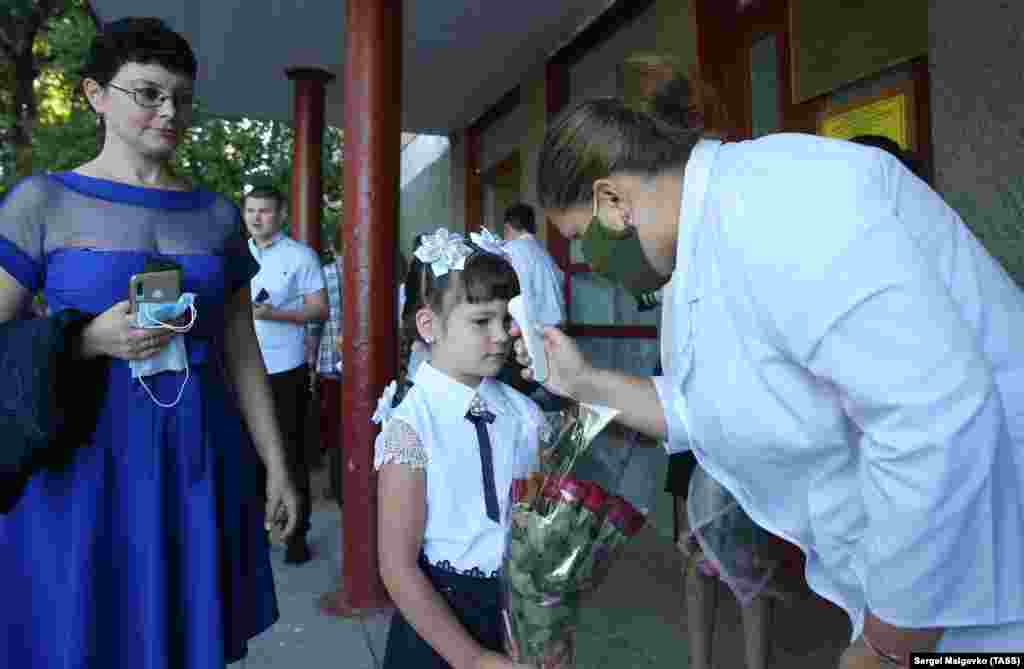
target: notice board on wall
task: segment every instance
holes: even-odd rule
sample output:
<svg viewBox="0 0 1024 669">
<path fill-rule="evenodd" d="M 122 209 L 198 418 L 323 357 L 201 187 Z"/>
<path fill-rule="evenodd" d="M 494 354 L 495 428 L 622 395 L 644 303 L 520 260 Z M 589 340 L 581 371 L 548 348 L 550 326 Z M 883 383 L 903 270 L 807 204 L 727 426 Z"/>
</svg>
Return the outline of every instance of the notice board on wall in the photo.
<svg viewBox="0 0 1024 669">
<path fill-rule="evenodd" d="M 789 21 L 792 77 L 792 101 L 797 104 L 830 92 L 844 85 L 875 74 L 891 66 L 925 55 L 928 50 L 928 0 L 789 0 Z"/>
<path fill-rule="evenodd" d="M 818 134 L 839 139 L 848 139 L 860 135 L 881 135 L 893 140 L 904 150 L 913 150 L 912 141 L 912 126 L 909 95 L 905 92 L 896 91 L 859 103 L 827 113 L 819 123 Z"/>
</svg>

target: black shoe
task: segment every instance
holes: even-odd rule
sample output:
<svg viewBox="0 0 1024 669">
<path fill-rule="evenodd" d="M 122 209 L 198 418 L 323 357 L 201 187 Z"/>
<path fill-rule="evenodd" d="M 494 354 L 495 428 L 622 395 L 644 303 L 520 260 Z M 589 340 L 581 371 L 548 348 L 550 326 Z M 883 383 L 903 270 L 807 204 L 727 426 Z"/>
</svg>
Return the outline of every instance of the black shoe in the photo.
<svg viewBox="0 0 1024 669">
<path fill-rule="evenodd" d="M 289 541 L 286 550 L 284 561 L 287 564 L 297 565 L 309 562 L 312 558 L 311 552 L 306 541 L 305 535 Z"/>
</svg>

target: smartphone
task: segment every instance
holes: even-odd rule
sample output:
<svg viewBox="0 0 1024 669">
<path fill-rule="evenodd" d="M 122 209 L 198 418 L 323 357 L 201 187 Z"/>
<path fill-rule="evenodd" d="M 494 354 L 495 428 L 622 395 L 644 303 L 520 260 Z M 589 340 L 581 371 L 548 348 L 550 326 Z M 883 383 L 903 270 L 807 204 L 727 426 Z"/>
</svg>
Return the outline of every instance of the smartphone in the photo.
<svg viewBox="0 0 1024 669">
<path fill-rule="evenodd" d="M 149 271 L 134 275 L 130 278 L 129 291 L 132 313 L 138 313 L 138 304 L 146 302 L 176 302 L 181 296 L 181 274 L 180 270 Z"/>
</svg>

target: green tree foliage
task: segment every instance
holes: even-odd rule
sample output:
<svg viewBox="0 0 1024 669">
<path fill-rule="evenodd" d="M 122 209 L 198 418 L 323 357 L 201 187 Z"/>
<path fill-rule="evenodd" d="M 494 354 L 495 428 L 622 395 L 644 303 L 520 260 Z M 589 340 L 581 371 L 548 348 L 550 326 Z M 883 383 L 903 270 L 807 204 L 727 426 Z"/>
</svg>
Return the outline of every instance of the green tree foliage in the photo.
<svg viewBox="0 0 1024 669">
<path fill-rule="evenodd" d="M 49 20 L 44 34 L 36 39 L 35 51 L 43 63 L 33 87 L 36 95 L 38 120 L 33 130 L 31 141 L 34 171 L 58 171 L 70 169 L 91 159 L 99 151 L 101 139 L 96 118 L 80 89 L 79 71 L 83 68 L 88 47 L 96 33 L 95 23 L 81 0 L 71 3 L 71 8 L 60 16 Z"/>
<path fill-rule="evenodd" d="M 0 195 L 21 177 L 29 173 L 67 170 L 88 161 L 99 152 L 101 141 L 96 117 L 81 92 L 79 73 L 97 28 L 83 0 L 0 0 L 0 189 Z M 200 113 L 176 155 L 175 167 L 179 174 L 204 187 L 239 201 L 246 185 L 271 183 L 287 193 L 290 187 L 293 132 L 289 124 L 271 120 L 218 118 L 203 112 L 200 99 Z M 339 204 L 342 198 L 342 132 L 329 126 L 323 140 L 323 187 L 326 200 Z M 324 207 L 323 246 L 329 250 L 338 223 L 340 207 Z M 31 90 L 31 122 L 26 125 L 24 103 L 19 117 L 16 92 Z M 22 59 L 26 50 L 22 41 L 31 37 L 31 68 Z"/>
<path fill-rule="evenodd" d="M 0 136 L 3 146 L 0 156 L 4 161 L 2 178 L 6 183 L 13 174 L 24 176 L 34 171 L 34 154 L 33 139 L 42 114 L 53 113 L 55 109 L 45 105 L 60 96 L 55 87 L 60 84 L 57 78 L 67 64 L 61 61 L 67 54 L 58 49 L 49 48 L 49 32 L 65 27 L 64 19 L 68 17 L 83 17 L 86 22 L 90 22 L 83 0 L 0 0 L 0 79 L 3 83 L 0 99 Z M 69 111 L 64 108 L 55 111 L 65 114 Z M 47 97 L 51 90 L 55 95 Z"/>
<path fill-rule="evenodd" d="M 253 185 L 271 185 L 286 193 L 290 191 L 293 132 L 288 124 L 276 121 L 249 119 L 225 119 L 201 115 L 200 119 L 189 132 L 176 156 L 176 171 L 195 182 L 240 202 L 246 188 Z M 338 204 L 342 198 L 342 167 L 343 145 L 341 130 L 328 126 L 323 137 L 322 180 L 325 201 Z M 331 248 L 340 216 L 338 206 L 327 206 L 325 202 L 322 219 L 322 241 L 324 250 Z"/>
</svg>

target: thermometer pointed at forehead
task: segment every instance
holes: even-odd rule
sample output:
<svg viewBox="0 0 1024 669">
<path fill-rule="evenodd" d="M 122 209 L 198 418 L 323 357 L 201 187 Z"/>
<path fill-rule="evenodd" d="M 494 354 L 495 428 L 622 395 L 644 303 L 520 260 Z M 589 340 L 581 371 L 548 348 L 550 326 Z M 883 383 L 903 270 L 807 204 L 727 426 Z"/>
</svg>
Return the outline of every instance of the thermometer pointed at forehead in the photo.
<svg viewBox="0 0 1024 669">
<path fill-rule="evenodd" d="M 527 353 L 531 359 L 530 369 L 533 373 L 534 380 L 539 383 L 546 381 L 548 375 L 546 353 L 543 340 L 542 332 L 532 319 L 523 296 L 518 295 L 510 300 L 508 306 L 509 313 L 516 322 L 521 330 Z"/>
</svg>

